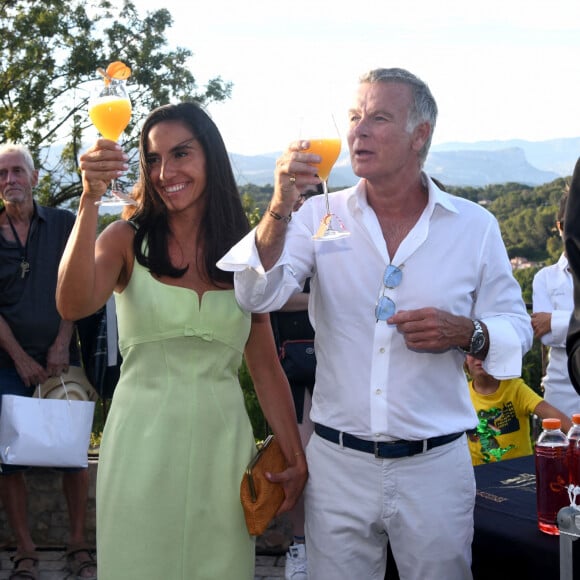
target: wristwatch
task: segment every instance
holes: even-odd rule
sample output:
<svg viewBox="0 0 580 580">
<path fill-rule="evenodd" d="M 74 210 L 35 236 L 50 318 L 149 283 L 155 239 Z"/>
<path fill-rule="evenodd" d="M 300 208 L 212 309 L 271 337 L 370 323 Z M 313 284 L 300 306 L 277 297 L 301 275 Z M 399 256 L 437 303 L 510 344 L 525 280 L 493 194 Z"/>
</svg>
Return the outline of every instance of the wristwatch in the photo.
<svg viewBox="0 0 580 580">
<path fill-rule="evenodd" d="M 470 346 L 467 348 L 460 347 L 461 350 L 466 353 L 472 355 L 476 355 L 480 353 L 485 346 L 486 340 L 484 331 L 480 321 L 478 320 L 473 320 L 474 330 L 470 342 Z"/>
</svg>

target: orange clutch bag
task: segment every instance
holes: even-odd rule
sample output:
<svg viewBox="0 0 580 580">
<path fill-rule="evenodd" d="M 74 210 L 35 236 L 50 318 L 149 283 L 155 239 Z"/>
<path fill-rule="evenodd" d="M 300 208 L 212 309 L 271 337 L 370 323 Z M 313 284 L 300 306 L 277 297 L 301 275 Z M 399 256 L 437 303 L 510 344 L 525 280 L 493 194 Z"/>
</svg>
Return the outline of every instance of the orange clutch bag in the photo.
<svg viewBox="0 0 580 580">
<path fill-rule="evenodd" d="M 277 512 L 284 499 L 284 493 L 282 485 L 268 481 L 265 476 L 265 472 L 275 473 L 286 469 L 286 461 L 281 449 L 273 435 L 269 435 L 259 448 L 256 455 L 248 465 L 241 482 L 240 495 L 248 531 L 251 535 L 258 536 L 264 532 Z"/>
</svg>

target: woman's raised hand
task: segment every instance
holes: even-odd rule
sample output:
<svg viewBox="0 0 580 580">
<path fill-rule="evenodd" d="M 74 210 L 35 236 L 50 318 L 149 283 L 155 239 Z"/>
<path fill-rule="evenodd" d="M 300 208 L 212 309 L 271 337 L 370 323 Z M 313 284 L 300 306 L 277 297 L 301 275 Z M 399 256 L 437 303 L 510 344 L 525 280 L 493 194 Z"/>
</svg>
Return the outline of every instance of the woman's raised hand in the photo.
<svg viewBox="0 0 580 580">
<path fill-rule="evenodd" d="M 83 196 L 93 199 L 97 201 L 104 195 L 109 187 L 112 180 L 121 176 L 127 171 L 128 167 L 127 161 L 128 157 L 122 149 L 116 142 L 105 139 L 99 139 L 91 148 L 80 156 L 80 168 L 82 172 Z"/>
</svg>

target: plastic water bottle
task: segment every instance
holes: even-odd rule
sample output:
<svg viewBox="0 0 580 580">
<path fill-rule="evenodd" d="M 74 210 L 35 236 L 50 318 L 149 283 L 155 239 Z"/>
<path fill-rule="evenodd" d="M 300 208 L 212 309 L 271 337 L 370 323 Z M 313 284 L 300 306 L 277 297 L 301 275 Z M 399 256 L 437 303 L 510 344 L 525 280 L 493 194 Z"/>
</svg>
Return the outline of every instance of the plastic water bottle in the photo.
<svg viewBox="0 0 580 580">
<path fill-rule="evenodd" d="M 569 483 L 580 487 L 580 447 L 579 443 L 580 439 L 580 414 L 574 414 L 572 417 L 572 425 L 568 431 L 567 436 L 569 443 L 568 455 L 569 457 L 569 473 L 570 471 Z"/>
<path fill-rule="evenodd" d="M 536 488 L 538 527 L 542 532 L 552 535 L 559 535 L 557 520 L 557 515 L 560 509 L 570 505 L 567 489 L 569 478 L 569 462 L 568 453 L 569 443 L 566 435 L 561 430 L 561 420 L 549 418 L 542 421 L 542 431 L 536 443 L 535 449 Z"/>
</svg>

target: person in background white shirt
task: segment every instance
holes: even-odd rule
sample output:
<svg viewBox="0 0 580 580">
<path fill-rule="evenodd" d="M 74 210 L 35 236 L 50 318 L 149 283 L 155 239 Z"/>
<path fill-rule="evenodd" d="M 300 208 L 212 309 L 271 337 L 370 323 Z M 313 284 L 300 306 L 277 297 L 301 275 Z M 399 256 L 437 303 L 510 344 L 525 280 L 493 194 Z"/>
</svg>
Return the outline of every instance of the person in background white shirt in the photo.
<svg viewBox="0 0 580 580">
<path fill-rule="evenodd" d="M 568 357 L 566 351 L 566 338 L 571 316 L 574 308 L 573 281 L 565 251 L 563 252 L 557 263 L 540 269 L 533 278 L 533 313 L 531 317 L 534 336 L 549 348 L 549 358 L 542 384 L 544 391 L 544 399 L 570 416 L 580 412 L 580 396 L 573 387 L 568 372 Z M 561 198 L 556 225 L 563 238 L 567 193 Z"/>
<path fill-rule="evenodd" d="M 436 121 L 437 106 L 426 83 L 407 71 L 399 68 L 373 70 L 361 77 L 349 114 L 348 143 L 353 170 L 361 179 L 356 186 L 330 194 L 330 207 L 352 235 L 329 243 L 311 240 L 325 212 L 323 195 L 308 200 L 290 222 L 288 217 L 302 188 L 319 182 L 316 165 L 321 157 L 305 152 L 308 141 L 293 142 L 277 161 L 272 200 L 257 228 L 235 245 L 217 264 L 224 270 L 235 271 L 234 284 L 238 302 L 252 311 L 278 310 L 311 277 L 310 312 L 314 327 L 317 370 L 311 414 L 316 429 L 307 446 L 309 477 L 305 490 L 306 542 L 309 578 L 340 580 L 384 580 L 388 541 L 391 545 L 401 580 L 470 580 L 475 480 L 465 432 L 478 424 L 463 369 L 466 351 L 483 361 L 484 368 L 499 379 L 520 376 L 522 358 L 532 344 L 532 329 L 519 286 L 513 275 L 496 218 L 479 205 L 443 192 L 422 170 Z"/>
</svg>

